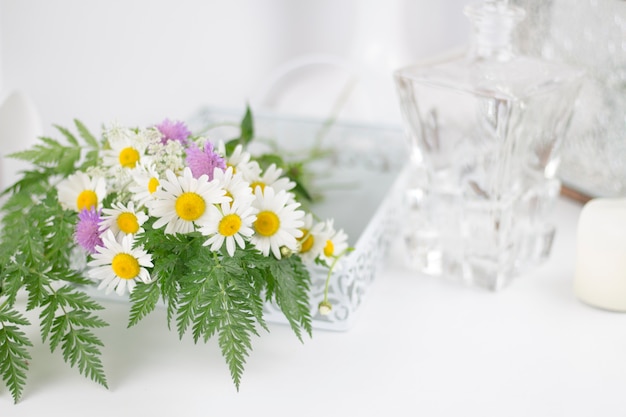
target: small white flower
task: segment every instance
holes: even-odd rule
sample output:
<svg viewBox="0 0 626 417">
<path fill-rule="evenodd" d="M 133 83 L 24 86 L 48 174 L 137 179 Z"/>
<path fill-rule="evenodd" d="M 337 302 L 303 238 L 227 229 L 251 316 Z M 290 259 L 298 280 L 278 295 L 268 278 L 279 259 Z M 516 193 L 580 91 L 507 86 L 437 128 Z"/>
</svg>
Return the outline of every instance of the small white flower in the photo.
<svg viewBox="0 0 626 417">
<path fill-rule="evenodd" d="M 334 221 L 331 219 L 326 221 L 326 230 L 330 237 L 326 241 L 324 248 L 319 257 L 330 264 L 339 257 L 345 254 L 348 248 L 348 235 L 341 229 L 337 231 L 334 227 Z"/>
<path fill-rule="evenodd" d="M 58 199 L 63 208 L 73 210 L 79 212 L 84 209 L 99 208 L 103 200 L 106 196 L 106 183 L 104 178 L 100 177 L 92 177 L 82 172 L 78 172 L 71 175 L 59 183 L 57 187 L 58 191 Z"/>
<path fill-rule="evenodd" d="M 157 228 L 165 227 L 165 233 L 170 234 L 180 233 L 185 234 L 193 232 L 196 226 L 201 227 L 209 222 L 209 212 L 218 210 L 215 205 L 230 201 L 230 198 L 225 195 L 225 191 L 219 187 L 219 181 L 208 181 L 208 177 L 204 175 L 198 178 L 193 178 L 190 168 L 185 168 L 182 176 L 176 176 L 171 170 L 166 172 L 166 180 L 161 181 L 161 188 L 155 192 L 155 199 L 147 203 L 151 215 L 158 218 L 152 227 Z"/>
<path fill-rule="evenodd" d="M 283 171 L 274 164 L 271 164 L 265 171 L 253 178 L 249 179 L 250 185 L 254 191 L 259 186 L 262 191 L 267 187 L 272 187 L 276 192 L 283 190 L 288 191 L 294 188 L 296 184 L 285 177 L 281 177 Z"/>
<path fill-rule="evenodd" d="M 226 191 L 226 195 L 232 198 L 233 201 L 238 201 L 244 205 L 249 205 L 255 198 L 253 191 L 248 183 L 243 178 L 241 174 L 233 174 L 233 168 L 229 166 L 225 171 L 218 168 L 214 169 L 214 175 L 213 179 L 218 181 L 221 187 Z"/>
<path fill-rule="evenodd" d="M 138 165 L 145 153 L 145 141 L 141 140 L 137 134 L 129 129 L 125 129 L 114 134 L 109 134 L 108 141 L 110 148 L 102 152 L 102 159 L 104 166 L 108 167 L 113 171 L 134 169 Z"/>
<path fill-rule="evenodd" d="M 141 163 L 137 169 L 133 171 L 132 177 L 133 181 L 129 186 L 129 190 L 132 194 L 132 198 L 141 206 L 145 206 L 147 202 L 155 199 L 155 193 L 160 187 L 160 177 L 154 165 L 155 164 L 145 164 Z"/>
<path fill-rule="evenodd" d="M 88 272 L 90 277 L 101 281 L 97 289 L 106 288 L 106 294 L 110 293 L 114 288 L 118 295 L 124 295 L 127 289 L 130 294 L 134 288 L 138 279 L 145 283 L 149 283 L 151 280 L 149 273 L 146 268 L 153 266 L 151 255 L 146 252 L 143 248 L 133 248 L 134 244 L 134 239 L 133 235 L 125 235 L 119 243 L 109 229 L 103 236 L 103 246 L 97 246 L 95 255 L 93 253 L 93 260 L 87 264 L 91 268 Z"/>
<path fill-rule="evenodd" d="M 304 218 L 304 224 L 302 228 L 303 236 L 298 239 L 300 246 L 300 251 L 299 253 L 303 261 L 307 263 L 312 263 L 323 251 L 327 241 L 330 239 L 331 235 L 327 227 L 325 222 L 320 222 L 314 223 L 312 213 L 307 213 Z"/>
<path fill-rule="evenodd" d="M 218 251 L 225 243 L 227 252 L 231 256 L 233 256 L 237 245 L 241 248 L 245 248 L 245 242 L 244 238 L 249 238 L 253 233 L 252 225 L 256 218 L 255 213 L 257 209 L 236 199 L 233 203 L 228 202 L 222 203 L 220 211 L 210 213 L 210 219 L 207 224 L 199 229 L 202 234 L 211 237 L 203 244 L 206 246 L 210 245 L 211 251 Z"/>
<path fill-rule="evenodd" d="M 184 146 L 179 141 L 173 140 L 168 141 L 164 144 L 161 140 L 161 134 L 157 136 L 151 137 L 147 149 L 147 153 L 150 157 L 158 173 L 163 173 L 170 170 L 177 174 L 181 173 L 185 167 L 185 156 L 186 154 Z"/>
<path fill-rule="evenodd" d="M 237 145 L 231 155 L 226 155 L 225 149 L 225 145 L 223 141 L 219 141 L 217 148 L 220 155 L 224 156 L 227 166 L 233 168 L 233 173 L 242 175 L 243 179 L 249 182 L 253 178 L 257 178 L 261 173 L 261 169 L 256 161 L 251 161 L 251 154 L 243 150 L 243 145 Z"/>
<path fill-rule="evenodd" d="M 291 195 L 284 190 L 276 192 L 272 187 L 265 187 L 264 192 L 258 186 L 255 191 L 256 199 L 252 205 L 258 210 L 257 217 L 253 225 L 255 233 L 251 236 L 250 241 L 264 256 L 268 256 L 270 251 L 277 259 L 281 259 L 281 247 L 285 247 L 291 251 L 296 251 L 298 245 L 296 239 L 304 235 L 300 229 L 303 225 L 304 211 L 298 209 L 300 203 L 290 203 Z"/>
<path fill-rule="evenodd" d="M 141 227 L 149 217 L 144 212 L 135 210 L 134 204 L 131 200 L 126 206 L 119 202 L 112 205 L 112 208 L 102 208 L 103 215 L 99 226 L 99 230 L 102 231 L 109 229 L 113 232 L 117 239 L 119 239 L 128 234 L 138 234 L 143 232 L 145 230 Z"/>
</svg>

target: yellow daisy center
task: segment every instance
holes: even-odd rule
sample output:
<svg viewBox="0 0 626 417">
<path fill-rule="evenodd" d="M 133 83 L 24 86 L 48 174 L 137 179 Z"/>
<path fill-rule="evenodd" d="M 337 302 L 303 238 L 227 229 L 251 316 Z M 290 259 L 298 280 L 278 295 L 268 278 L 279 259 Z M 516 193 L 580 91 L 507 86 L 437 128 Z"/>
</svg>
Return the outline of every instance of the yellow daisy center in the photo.
<svg viewBox="0 0 626 417">
<path fill-rule="evenodd" d="M 273 212 L 269 211 L 264 211 L 257 214 L 257 218 L 254 224 L 255 231 L 263 236 L 269 237 L 275 234 L 279 230 L 280 224 L 280 220 L 278 216 Z"/>
<path fill-rule="evenodd" d="M 84 190 L 77 196 L 76 203 L 78 211 L 82 211 L 84 209 L 90 209 L 97 206 L 98 200 L 97 194 L 92 190 Z"/>
<path fill-rule="evenodd" d="M 237 170 L 236 172 L 236 167 L 233 165 L 229 163 L 227 163 L 226 166 L 227 168 L 230 167 L 232 168 L 232 171 L 233 175 L 236 174 Z"/>
<path fill-rule="evenodd" d="M 331 240 L 327 240 L 326 245 L 324 249 L 324 255 L 328 257 L 329 257 L 333 256 L 334 252 L 334 245 L 332 241 Z"/>
<path fill-rule="evenodd" d="M 241 227 L 242 222 L 240 217 L 236 214 L 228 214 L 222 218 L 218 226 L 218 231 L 221 235 L 226 236 L 232 236 L 238 232 Z"/>
<path fill-rule="evenodd" d="M 152 195 L 157 189 L 157 188 L 160 184 L 159 180 L 157 178 L 153 177 L 152 176 L 148 182 L 148 190 Z"/>
<path fill-rule="evenodd" d="M 124 212 L 119 214 L 117 218 L 117 224 L 120 230 L 127 234 L 132 234 L 136 233 L 139 229 L 139 224 L 137 218 L 135 214 L 131 212 Z"/>
<path fill-rule="evenodd" d="M 128 280 L 136 277 L 139 275 L 140 269 L 139 263 L 137 259 L 133 256 L 129 254 L 125 253 L 118 253 L 113 257 L 112 262 L 112 268 L 115 274 L 120 278 Z"/>
<path fill-rule="evenodd" d="M 129 168 L 134 168 L 139 160 L 140 156 L 139 152 L 134 148 L 130 147 L 126 147 L 120 151 L 119 156 L 119 162 L 122 167 Z"/>
<path fill-rule="evenodd" d="M 266 184 L 260 181 L 255 181 L 250 184 L 251 189 L 252 187 L 253 192 L 255 191 L 257 186 L 261 187 L 261 191 L 263 192 L 266 185 Z"/>
<path fill-rule="evenodd" d="M 206 208 L 206 204 L 203 198 L 199 195 L 193 192 L 183 192 L 177 199 L 175 205 L 175 211 L 180 218 L 187 221 L 194 221 L 201 217 L 204 213 Z"/>
<path fill-rule="evenodd" d="M 303 238 L 302 236 L 299 240 L 301 243 L 301 247 L 300 252 L 303 253 L 310 251 L 313 246 L 314 242 L 314 238 L 312 234 L 309 233 L 309 230 L 305 229 L 301 229 L 303 233 Z"/>
</svg>

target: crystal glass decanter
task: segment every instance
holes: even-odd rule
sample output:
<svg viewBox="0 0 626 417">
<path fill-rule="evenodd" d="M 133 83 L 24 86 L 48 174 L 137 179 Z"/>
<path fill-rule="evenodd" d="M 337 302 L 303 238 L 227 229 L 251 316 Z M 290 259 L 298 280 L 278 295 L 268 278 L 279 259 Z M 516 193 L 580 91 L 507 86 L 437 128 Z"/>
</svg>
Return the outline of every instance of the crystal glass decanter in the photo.
<svg viewBox="0 0 626 417">
<path fill-rule="evenodd" d="M 506 2 L 487 1 L 467 6 L 464 13 L 472 20 L 474 32 L 473 43 L 467 55 L 399 69 L 394 75 L 407 132 L 413 150 L 407 200 L 409 220 L 405 233 L 410 263 L 422 273 L 450 277 L 493 290 L 501 289 L 518 273 L 548 257 L 555 229 L 548 221 L 551 209 L 559 193 L 560 184 L 555 175 L 559 161 L 559 149 L 568 127 L 583 75 L 581 71 L 516 54 L 511 41 L 514 27 L 524 16 L 523 10 L 511 6 Z"/>
</svg>

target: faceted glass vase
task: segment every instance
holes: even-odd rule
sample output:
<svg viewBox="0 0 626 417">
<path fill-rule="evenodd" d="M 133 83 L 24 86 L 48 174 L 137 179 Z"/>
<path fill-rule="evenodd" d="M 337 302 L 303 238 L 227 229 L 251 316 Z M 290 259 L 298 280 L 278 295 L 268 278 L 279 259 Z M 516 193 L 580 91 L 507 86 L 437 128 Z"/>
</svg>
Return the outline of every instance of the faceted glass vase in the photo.
<svg viewBox="0 0 626 417">
<path fill-rule="evenodd" d="M 475 35 L 472 47 L 466 56 L 416 65 L 396 71 L 394 76 L 412 152 L 411 180 L 407 190 L 407 215 L 412 219 L 404 234 L 411 264 L 422 273 L 450 277 L 493 290 L 503 288 L 515 274 L 548 258 L 555 229 L 548 222 L 548 216 L 561 188 L 555 175 L 559 162 L 559 149 L 567 131 L 582 77 L 582 72 L 553 63 L 516 55 L 510 41 L 513 28 L 523 15 L 522 11 L 495 1 L 468 6 L 466 13 L 474 23 Z"/>
</svg>

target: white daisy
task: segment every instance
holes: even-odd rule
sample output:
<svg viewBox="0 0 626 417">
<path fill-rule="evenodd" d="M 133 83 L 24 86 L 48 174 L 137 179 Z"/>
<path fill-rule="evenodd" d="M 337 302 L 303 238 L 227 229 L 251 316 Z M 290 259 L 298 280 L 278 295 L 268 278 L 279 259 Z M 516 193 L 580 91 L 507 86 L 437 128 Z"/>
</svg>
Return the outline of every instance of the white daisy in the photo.
<svg viewBox="0 0 626 417">
<path fill-rule="evenodd" d="M 93 177 L 81 171 L 71 175 L 59 183 L 57 187 L 58 191 L 58 199 L 63 208 L 73 210 L 79 212 L 84 209 L 99 208 L 103 200 L 106 196 L 106 183 L 104 178 L 100 177 Z"/>
<path fill-rule="evenodd" d="M 154 193 L 155 199 L 147 203 L 151 215 L 158 218 L 153 227 L 158 228 L 165 226 L 165 233 L 172 234 L 179 233 L 184 234 L 193 232 L 196 226 L 201 227 L 209 222 L 209 212 L 218 210 L 215 205 L 231 201 L 225 194 L 225 190 L 219 187 L 219 181 L 208 181 L 208 177 L 204 175 L 198 178 L 193 178 L 190 168 L 185 168 L 182 176 L 177 176 L 170 170 L 166 171 L 166 180 L 161 181 L 161 188 Z"/>
<path fill-rule="evenodd" d="M 252 178 L 258 177 L 261 173 L 261 169 L 256 161 L 251 161 L 251 154 L 243 149 L 243 145 L 237 145 L 231 155 L 226 155 L 225 149 L 225 145 L 223 141 L 219 141 L 217 146 L 219 154 L 223 155 L 226 160 L 227 167 L 232 167 L 235 174 L 241 174 L 244 180 L 248 181 Z"/>
<path fill-rule="evenodd" d="M 125 235 L 119 243 L 112 232 L 108 229 L 103 236 L 103 246 L 97 246 L 95 255 L 93 253 L 93 260 L 87 264 L 91 268 L 88 272 L 90 277 L 101 281 L 98 289 L 106 288 L 106 294 L 110 293 L 114 288 L 118 295 L 124 295 L 127 289 L 129 293 L 135 288 L 137 278 L 145 283 L 149 283 L 151 279 L 147 268 L 153 266 L 151 255 L 146 252 L 142 247 L 138 248 L 133 248 L 134 242 L 134 235 Z"/>
<path fill-rule="evenodd" d="M 203 234 L 211 237 L 203 244 L 206 246 L 211 245 L 210 250 L 217 251 L 226 243 L 227 253 L 233 257 L 237 244 L 241 249 L 245 248 L 245 243 L 244 238 L 249 238 L 253 233 L 252 225 L 256 218 L 256 209 L 248 204 L 242 204 L 241 200 L 235 200 L 232 204 L 228 202 L 221 204 L 221 210 L 216 212 L 211 212 L 209 223 L 198 230 Z"/>
<path fill-rule="evenodd" d="M 312 263 L 322 252 L 327 242 L 331 237 L 330 232 L 327 228 L 325 222 L 320 222 L 314 223 L 313 217 L 311 213 L 307 213 L 304 218 L 304 224 L 302 228 L 303 236 L 298 239 L 300 249 L 299 253 L 303 261 L 307 263 Z"/>
<path fill-rule="evenodd" d="M 108 141 L 110 148 L 103 151 L 102 156 L 102 160 L 104 165 L 115 171 L 122 170 L 132 169 L 136 167 L 145 153 L 146 144 L 138 134 L 128 129 L 109 136 Z"/>
<path fill-rule="evenodd" d="M 253 178 L 249 179 L 250 185 L 253 190 L 256 190 L 258 185 L 263 191 L 267 186 L 272 187 L 275 191 L 279 191 L 283 190 L 288 191 L 294 188 L 296 184 L 285 177 L 281 177 L 283 170 L 272 163 L 265 171 Z"/>
<path fill-rule="evenodd" d="M 145 206 L 147 202 L 155 198 L 155 193 L 160 187 L 160 177 L 154 165 L 155 164 L 147 164 L 141 163 L 136 170 L 134 170 L 132 175 L 133 181 L 129 187 L 129 190 L 132 194 L 132 198 L 141 206 Z"/>
<path fill-rule="evenodd" d="M 258 210 L 257 217 L 253 225 L 255 233 L 251 237 L 249 241 L 267 257 L 271 251 L 277 259 L 281 259 L 281 247 L 285 247 L 292 251 L 296 251 L 298 245 L 296 239 L 304 235 L 300 229 L 303 225 L 304 211 L 298 209 L 300 203 L 290 203 L 290 194 L 283 190 L 277 192 L 271 187 L 265 187 L 264 191 L 258 186 L 255 191 L 256 198 L 253 204 Z"/>
<path fill-rule="evenodd" d="M 100 232 L 108 229 L 113 232 L 117 239 L 119 239 L 128 234 L 138 234 L 143 232 L 145 230 L 141 227 L 149 217 L 142 211 L 136 211 L 133 203 L 131 200 L 126 207 L 121 203 L 114 203 L 111 208 L 102 208 L 103 215 L 99 226 Z"/>
<path fill-rule="evenodd" d="M 242 174 L 234 174 L 233 168 L 229 166 L 225 171 L 218 168 L 214 169 L 214 175 L 213 179 L 218 181 L 221 187 L 226 191 L 226 195 L 230 197 L 235 201 L 240 201 L 240 204 L 249 205 L 255 198 L 253 191 L 248 183 L 243 178 Z"/>
<path fill-rule="evenodd" d="M 334 221 L 331 219 L 326 221 L 326 229 L 329 234 L 329 238 L 327 239 L 323 250 L 319 257 L 330 264 L 339 257 L 345 254 L 348 248 L 348 235 L 341 229 L 337 231 L 334 228 Z"/>
</svg>

